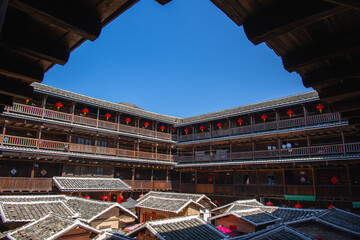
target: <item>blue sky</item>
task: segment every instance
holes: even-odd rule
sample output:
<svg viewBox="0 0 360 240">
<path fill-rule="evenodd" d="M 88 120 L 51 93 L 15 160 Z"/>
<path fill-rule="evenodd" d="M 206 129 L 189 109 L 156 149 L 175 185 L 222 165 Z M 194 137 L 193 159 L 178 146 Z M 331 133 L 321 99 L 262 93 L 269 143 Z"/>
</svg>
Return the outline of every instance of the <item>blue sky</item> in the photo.
<svg viewBox="0 0 360 240">
<path fill-rule="evenodd" d="M 146 110 L 179 117 L 187 117 L 267 100 L 312 90 L 304 87 L 299 76 L 295 73 L 289 73 L 284 69 L 280 58 L 264 44 L 255 46 L 246 38 L 243 29 L 230 20 L 226 15 L 208 0 L 174 0 L 163 7 L 154 0 L 142 0 L 104 28 L 99 38 L 93 42 L 87 41 L 72 53 L 66 66 L 55 66 L 46 74 L 43 83 L 49 85 L 113 102 L 127 102 L 135 104 Z"/>
</svg>

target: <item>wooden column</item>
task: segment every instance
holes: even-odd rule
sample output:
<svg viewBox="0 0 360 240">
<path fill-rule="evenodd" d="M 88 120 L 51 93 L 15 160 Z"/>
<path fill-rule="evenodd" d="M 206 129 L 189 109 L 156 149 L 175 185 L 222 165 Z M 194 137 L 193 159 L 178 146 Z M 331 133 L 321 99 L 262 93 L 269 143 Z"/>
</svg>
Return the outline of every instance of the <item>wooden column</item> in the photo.
<svg viewBox="0 0 360 240">
<path fill-rule="evenodd" d="M 138 139 L 137 144 L 136 148 L 137 146 L 136 152 L 137 150 L 137 155 L 136 153 L 138 159 L 139 157 L 140 153 L 139 155 L 140 144 L 140 140 Z"/>
<path fill-rule="evenodd" d="M 37 144 L 36 142 L 37 149 L 39 149 L 40 141 L 42 133 L 42 125 L 37 132 Z"/>
<path fill-rule="evenodd" d="M 231 124 L 231 120 L 229 119 L 228 118 L 229 129 L 228 127 L 229 131 L 229 136 L 233 135 L 232 134 L 231 128 L 232 128 Z"/>
<path fill-rule="evenodd" d="M 285 172 L 284 168 L 280 169 L 282 170 L 283 186 L 284 196 L 286 193 L 286 183 Z"/>
<path fill-rule="evenodd" d="M 254 119 L 252 115 L 249 114 L 250 121 L 251 131 L 252 132 L 254 132 L 254 128 L 253 127 L 254 123 Z"/>
<path fill-rule="evenodd" d="M 279 126 L 280 116 L 278 112 L 279 111 L 277 111 L 274 109 L 276 120 L 277 125 L 277 129 L 279 129 Z"/>
<path fill-rule="evenodd" d="M 257 168 L 256 171 L 256 178 L 257 192 L 257 196 L 260 197 L 260 192 L 259 183 L 259 179 L 258 174 L 259 170 Z"/>
<path fill-rule="evenodd" d="M 282 149 L 281 145 L 281 141 L 279 137 L 278 138 L 278 142 L 279 156 L 280 160 L 282 156 L 281 152 L 282 154 L 282 150 L 280 149 Z"/>
<path fill-rule="evenodd" d="M 31 192 L 35 189 L 33 189 L 34 182 L 35 168 L 36 162 L 34 161 L 32 165 L 31 173 L 30 178 L 30 190 Z"/>
<path fill-rule="evenodd" d="M 96 123 L 96 127 L 98 127 L 99 119 L 100 110 L 101 109 L 97 108 L 97 116 Z"/>
<path fill-rule="evenodd" d="M 229 151 L 230 157 L 229 158 L 231 162 L 232 160 L 232 144 L 229 140 Z"/>
<path fill-rule="evenodd" d="M 112 192 L 109 192 L 108 201 L 109 202 L 111 202 L 111 196 Z"/>
<path fill-rule="evenodd" d="M 132 177 L 131 182 L 132 180 L 132 186 L 133 190 L 135 190 L 134 188 L 135 184 L 134 186 L 135 181 L 134 183 L 135 179 L 135 170 L 136 172 L 135 167 L 133 167 L 132 170 Z"/>
<path fill-rule="evenodd" d="M 210 123 L 210 138 L 212 138 L 212 131 L 213 131 L 212 127 L 212 123 Z"/>
<path fill-rule="evenodd" d="M 304 116 L 305 124 L 306 127 L 307 125 L 307 119 L 308 113 L 307 115 L 307 110 L 304 104 L 302 104 Z"/>
<path fill-rule="evenodd" d="M 345 139 L 343 130 L 341 130 L 341 134 L 342 140 L 343 152 L 345 156 L 346 154 L 345 143 Z"/>
<path fill-rule="evenodd" d="M 194 140 L 195 131 L 195 127 L 193 125 L 192 127 L 192 140 Z"/>
<path fill-rule="evenodd" d="M 48 96 L 49 95 L 44 95 L 42 102 L 42 118 L 44 118 L 45 112 L 46 103 Z"/>
<path fill-rule="evenodd" d="M 349 195 L 350 201 L 353 201 L 352 186 L 350 172 L 348 164 L 346 164 L 345 167 L 346 167 L 347 175 L 348 185 L 349 191 Z"/>
<path fill-rule="evenodd" d="M 6 128 L 8 120 L 6 120 L 5 119 L 4 124 L 2 131 L 1 143 L 1 147 L 3 145 L 4 137 L 6 132 Z"/>
<path fill-rule="evenodd" d="M 158 149 L 158 143 L 156 143 L 155 146 L 155 159 L 158 159 L 157 155 Z"/>
<path fill-rule="evenodd" d="M 151 172 L 151 189 L 150 190 L 154 189 L 153 188 L 153 178 L 154 170 L 152 167 Z"/>
<path fill-rule="evenodd" d="M 195 148 L 193 145 L 193 149 L 192 147 L 193 150 L 192 155 L 193 164 L 195 161 Z"/>
<path fill-rule="evenodd" d="M 117 126 L 117 131 L 121 130 L 120 129 L 120 125 L 121 113 L 117 113 L 117 122 L 116 120 Z"/>
<path fill-rule="evenodd" d="M 97 149 L 98 137 L 98 133 L 95 137 L 95 140 L 94 145 L 95 145 L 94 149 L 94 153 L 96 156 Z"/>
<path fill-rule="evenodd" d="M 8 4 L 8 0 L 0 0 L 0 33 L 1 33 L 4 22 L 5 17 Z"/>
<path fill-rule="evenodd" d="M 255 158 L 255 142 L 252 140 L 251 139 L 252 145 L 252 149 L 253 161 Z"/>
<path fill-rule="evenodd" d="M 316 197 L 316 183 L 315 172 L 314 167 L 311 167 L 312 173 L 313 188 L 313 193 Z"/>
<path fill-rule="evenodd" d="M 168 173 L 168 169 L 166 169 L 166 189 L 169 189 L 169 183 L 168 185 L 169 180 L 168 182 L 169 178 Z"/>
<path fill-rule="evenodd" d="M 311 140 L 309 135 L 307 135 L 307 141 L 308 153 L 309 157 L 311 154 L 310 150 Z"/>
<path fill-rule="evenodd" d="M 76 103 L 73 103 L 70 108 L 70 114 L 72 115 L 71 119 L 71 123 L 73 123 L 74 119 L 75 109 Z"/>
</svg>

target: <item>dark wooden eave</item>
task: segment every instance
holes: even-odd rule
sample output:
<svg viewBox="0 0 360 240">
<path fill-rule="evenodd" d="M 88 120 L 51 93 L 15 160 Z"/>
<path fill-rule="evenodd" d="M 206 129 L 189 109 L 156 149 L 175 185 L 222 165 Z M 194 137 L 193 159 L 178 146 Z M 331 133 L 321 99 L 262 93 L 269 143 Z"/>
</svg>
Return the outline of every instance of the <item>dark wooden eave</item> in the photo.
<svg viewBox="0 0 360 240">
<path fill-rule="evenodd" d="M 358 114 L 360 107 L 360 65 L 360 2 L 356 0 L 296 0 L 292 1 L 284 0 L 210 0 L 239 26 L 243 25 L 245 33 L 250 41 L 255 44 L 266 43 L 278 55 L 282 58 L 285 69 L 291 72 L 295 71 L 302 77 L 303 83 L 306 87 L 313 87 L 319 94 L 320 99 L 328 103 L 332 111 L 339 111 L 354 125 L 360 125 Z"/>
</svg>

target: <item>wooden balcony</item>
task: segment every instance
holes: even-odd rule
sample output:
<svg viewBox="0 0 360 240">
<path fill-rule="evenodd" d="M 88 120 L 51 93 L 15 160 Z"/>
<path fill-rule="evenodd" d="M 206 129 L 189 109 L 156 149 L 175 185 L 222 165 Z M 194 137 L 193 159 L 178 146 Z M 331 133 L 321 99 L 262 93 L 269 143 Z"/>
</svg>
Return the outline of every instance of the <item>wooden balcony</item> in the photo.
<svg viewBox="0 0 360 240">
<path fill-rule="evenodd" d="M 206 194 L 210 193 L 214 193 L 214 184 L 196 184 L 195 188 L 195 192 L 197 193 Z"/>
<path fill-rule="evenodd" d="M 182 142 L 189 141 L 211 138 L 222 137 L 227 136 L 247 134 L 255 132 L 263 132 L 275 130 L 313 125 L 324 123 L 338 122 L 342 121 L 339 113 L 329 113 L 327 114 L 322 114 L 305 117 L 282 120 L 273 122 L 263 123 L 232 128 L 227 129 L 215 130 L 211 132 L 204 132 L 179 136 L 178 141 Z"/>
<path fill-rule="evenodd" d="M 174 161 L 173 155 L 167 154 L 163 154 L 146 152 L 129 150 L 112 148 L 101 147 L 85 145 L 78 144 L 45 140 L 39 139 L 19 137 L 15 136 L 7 135 L 0 135 L 0 144 L 7 146 L 13 146 L 26 147 L 40 149 L 54 150 L 66 152 L 75 152 L 92 154 L 97 155 L 104 155 L 120 157 L 127 157 L 141 159 L 148 159 L 162 161 Z"/>
<path fill-rule="evenodd" d="M 257 196 L 258 194 L 258 192 L 257 185 L 251 184 L 253 185 L 235 185 L 235 194 L 238 196 Z"/>
<path fill-rule="evenodd" d="M 143 190 L 147 190 L 145 191 L 152 190 L 173 190 L 173 184 L 178 190 L 179 186 L 178 181 L 174 183 L 174 182 L 162 180 L 153 180 L 155 181 L 147 180 L 133 180 L 135 181 L 129 180 L 122 180 L 126 183 L 132 187 L 134 191 Z"/>
<path fill-rule="evenodd" d="M 77 124 L 95 127 L 100 128 L 107 129 L 119 132 L 123 132 L 163 139 L 172 140 L 172 135 L 168 133 L 161 132 L 130 126 L 97 119 L 90 118 L 67 113 L 46 109 L 41 108 L 17 103 L 14 103 L 12 107 L 6 107 L 6 112 L 12 112 L 39 117 L 45 119 L 59 120 L 59 121 Z"/>
<path fill-rule="evenodd" d="M 313 186 L 311 185 L 286 185 L 286 194 L 291 195 L 315 195 L 313 190 Z"/>
<path fill-rule="evenodd" d="M 259 188 L 260 196 L 265 197 L 280 197 L 284 196 L 284 189 L 283 185 L 259 185 Z"/>
<path fill-rule="evenodd" d="M 322 198 L 326 199 L 333 198 L 344 198 L 349 200 L 350 198 L 350 189 L 348 185 L 316 185 L 316 192 L 317 198 Z"/>
<path fill-rule="evenodd" d="M 234 192 L 234 185 L 232 184 L 215 184 L 214 187 L 214 193 L 220 195 L 232 195 L 236 194 Z"/>
<path fill-rule="evenodd" d="M 203 155 L 199 156 L 178 156 L 177 160 L 182 163 L 193 163 L 210 162 L 214 162 L 236 160 L 242 160 L 261 159 L 272 158 L 295 157 L 308 157 L 321 155 L 336 154 L 341 154 L 360 153 L 360 143 L 348 143 L 344 144 L 326 145 L 320 146 L 316 146 L 297 148 L 286 149 L 266 150 L 256 151 L 240 152 L 236 152 L 224 154 Z"/>
<path fill-rule="evenodd" d="M 36 178 L 30 179 L 32 178 L 18 177 L 0 177 L 0 192 L 48 192 L 52 191 L 52 179 L 50 178 Z"/>
</svg>

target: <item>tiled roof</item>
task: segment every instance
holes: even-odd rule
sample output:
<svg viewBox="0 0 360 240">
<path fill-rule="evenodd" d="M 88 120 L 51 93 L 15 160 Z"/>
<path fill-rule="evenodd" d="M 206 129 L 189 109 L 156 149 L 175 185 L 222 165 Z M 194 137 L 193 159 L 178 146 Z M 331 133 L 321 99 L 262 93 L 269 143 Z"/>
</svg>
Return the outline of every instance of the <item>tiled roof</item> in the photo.
<svg viewBox="0 0 360 240">
<path fill-rule="evenodd" d="M 138 202 L 141 202 L 145 200 L 150 197 L 154 197 L 165 198 L 174 199 L 191 200 L 198 203 L 199 202 L 204 199 L 205 200 L 209 202 L 209 204 L 215 207 L 216 207 L 216 203 L 215 205 L 206 195 L 202 194 L 196 194 L 184 193 L 166 192 L 150 191 L 138 200 Z"/>
<path fill-rule="evenodd" d="M 180 118 L 165 115 L 147 111 L 145 110 L 121 104 L 115 103 L 86 96 L 61 89 L 42 84 L 38 83 L 33 83 L 32 85 L 34 88 L 34 92 L 42 93 L 60 97 L 62 98 L 71 100 L 87 104 L 94 106 L 98 106 L 107 109 L 133 115 L 155 120 L 167 123 L 173 124 L 181 120 Z"/>
<path fill-rule="evenodd" d="M 267 228 L 263 230 L 259 231 L 253 233 L 235 237 L 228 239 L 235 240 L 243 240 L 247 239 L 258 240 L 264 239 L 269 240 L 290 240 L 288 239 L 295 240 L 310 240 L 314 239 L 310 237 L 301 232 L 294 229 L 288 226 L 284 225 L 276 225 Z"/>
<path fill-rule="evenodd" d="M 125 235 L 131 236 L 135 236 L 137 232 L 145 228 L 146 228 L 150 231 L 160 239 L 173 240 L 181 240 L 217 240 L 225 238 L 227 236 L 212 225 L 206 222 L 200 218 L 196 216 L 186 216 L 188 217 L 171 218 L 163 220 L 151 221 L 147 222 L 139 227 L 128 233 Z"/>
<path fill-rule="evenodd" d="M 230 216 L 230 215 L 243 220 L 255 226 L 259 226 L 262 225 L 276 222 L 281 221 L 281 219 L 270 214 L 258 208 L 250 208 L 250 209 L 238 211 L 233 211 L 222 214 L 209 218 L 209 220 L 212 220 L 228 216 Z"/>
<path fill-rule="evenodd" d="M 38 240 L 42 239 L 47 240 L 56 239 L 61 236 L 65 233 L 77 227 L 84 228 L 96 234 L 100 234 L 100 231 L 80 222 L 81 221 L 75 220 L 65 219 L 65 218 L 51 214 L 49 214 L 38 220 L 27 224 L 21 227 L 11 231 L 7 231 L 7 237 L 12 240 Z"/>
<path fill-rule="evenodd" d="M 94 240 L 133 240 L 134 238 L 123 235 L 120 235 L 112 233 L 107 232 L 103 232 L 93 239 Z"/>
<path fill-rule="evenodd" d="M 315 90 L 310 92 L 302 93 L 290 96 L 262 102 L 228 109 L 223 110 L 200 115 L 182 119 L 183 120 L 181 124 L 177 124 L 177 126 L 192 124 L 205 121 L 208 121 L 240 115 L 255 112 L 262 111 L 267 109 L 271 109 L 305 102 L 319 100 L 318 94 Z"/>
<path fill-rule="evenodd" d="M 60 191 L 64 192 L 73 191 L 121 191 L 126 190 L 130 191 L 132 188 L 120 179 L 116 178 L 92 178 L 70 177 L 53 177 L 54 182 Z"/>
<path fill-rule="evenodd" d="M 89 223 L 99 216 L 114 208 L 119 208 L 121 212 L 128 214 L 136 219 L 138 217 L 127 209 L 117 203 L 100 201 L 60 195 L 41 195 L 37 196 L 25 195 L 14 195 L 12 196 L 4 196 L 0 197 L 0 213 L 3 220 L 9 222 L 21 221 L 25 222 L 38 219 L 46 215 L 51 212 L 61 216 L 75 217 L 85 222 Z"/>
<path fill-rule="evenodd" d="M 315 215 L 315 219 L 326 223 L 331 224 L 335 227 L 350 231 L 360 236 L 360 216 L 337 208 L 331 208 Z"/>
<path fill-rule="evenodd" d="M 136 205 L 138 202 L 132 198 L 130 197 L 127 199 L 125 199 L 127 200 L 119 204 L 122 206 L 126 208 L 127 209 L 134 209 Z"/>
<path fill-rule="evenodd" d="M 52 201 L 48 202 L 0 202 L 0 215 L 3 222 L 27 222 L 39 219 L 52 212 L 61 216 L 66 217 L 75 217 L 76 215 L 74 211 L 67 206 L 64 202 L 60 201 Z"/>
<path fill-rule="evenodd" d="M 243 200 L 237 200 L 235 201 L 222 206 L 211 210 L 213 212 L 218 211 L 222 209 L 228 209 L 224 212 L 228 212 L 232 210 L 230 209 L 237 204 L 247 205 L 254 206 L 252 207 L 256 208 L 256 206 L 264 206 L 263 204 L 255 199 L 247 199 Z M 249 207 L 248 209 L 250 209 Z"/>
<path fill-rule="evenodd" d="M 204 208 L 203 206 L 197 203 L 192 200 L 170 198 L 150 197 L 149 197 L 144 200 L 140 202 L 136 205 L 136 207 L 141 208 L 151 209 L 169 212 L 178 213 L 186 207 L 191 204 L 195 204 L 196 205 L 200 208 Z"/>
</svg>

